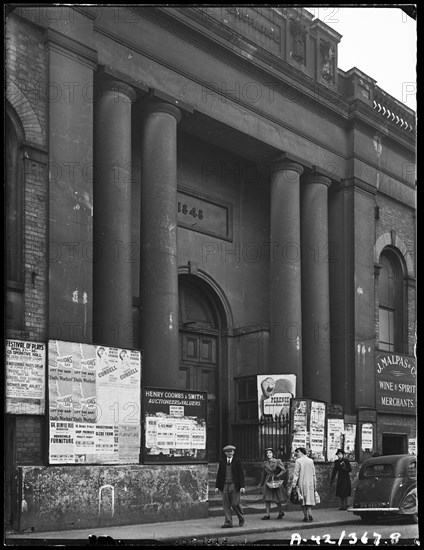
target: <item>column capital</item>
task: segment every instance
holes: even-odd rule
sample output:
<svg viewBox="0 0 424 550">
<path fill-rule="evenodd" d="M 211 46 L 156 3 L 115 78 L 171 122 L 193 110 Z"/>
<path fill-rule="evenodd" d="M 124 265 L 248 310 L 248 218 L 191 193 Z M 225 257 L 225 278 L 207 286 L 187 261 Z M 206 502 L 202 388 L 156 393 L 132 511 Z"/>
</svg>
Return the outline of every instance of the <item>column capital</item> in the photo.
<svg viewBox="0 0 424 550">
<path fill-rule="evenodd" d="M 303 166 L 295 162 L 289 160 L 283 159 L 282 159 L 275 161 L 273 164 L 273 168 L 274 172 L 283 171 L 293 171 L 297 172 L 300 177 L 302 175 L 304 170 Z"/>
<path fill-rule="evenodd" d="M 167 102 L 158 100 L 149 100 L 144 103 L 140 104 L 140 109 L 139 111 L 142 116 L 146 116 L 153 113 L 164 113 L 171 114 L 176 119 L 177 123 L 181 121 L 182 115 L 180 109 L 173 105 Z"/>
<path fill-rule="evenodd" d="M 324 175 L 317 171 L 311 171 L 304 175 L 302 179 L 302 182 L 306 184 L 322 184 L 327 186 L 327 189 L 332 184 L 332 180 L 328 177 Z"/>
<path fill-rule="evenodd" d="M 125 96 L 129 99 L 131 103 L 135 102 L 137 98 L 137 94 L 135 90 L 129 85 L 121 81 L 111 79 L 107 78 L 101 78 L 96 84 L 100 92 L 100 96 L 108 92 L 123 94 Z"/>
</svg>

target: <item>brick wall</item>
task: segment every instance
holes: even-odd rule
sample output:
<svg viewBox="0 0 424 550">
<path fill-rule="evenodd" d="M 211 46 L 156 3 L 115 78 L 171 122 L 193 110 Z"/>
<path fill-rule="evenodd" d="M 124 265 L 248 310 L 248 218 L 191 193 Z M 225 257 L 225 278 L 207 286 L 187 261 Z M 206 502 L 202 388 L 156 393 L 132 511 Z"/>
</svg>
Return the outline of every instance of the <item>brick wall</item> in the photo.
<svg viewBox="0 0 424 550">
<path fill-rule="evenodd" d="M 380 414 L 378 416 L 378 423 L 377 434 L 378 444 L 377 448 L 381 450 L 383 445 L 382 446 L 383 433 L 388 431 L 388 426 L 390 429 L 390 433 L 392 429 L 401 434 L 407 434 L 409 438 L 417 438 L 417 418 L 411 415 L 405 416 L 390 414 Z"/>
<path fill-rule="evenodd" d="M 47 129 L 46 122 L 47 104 L 46 100 L 47 60 L 42 29 L 25 21 L 15 14 L 10 14 L 8 18 L 6 29 L 6 97 L 22 124 L 25 139 L 21 145 L 23 197 L 23 207 L 21 212 L 23 233 L 23 270 L 22 277 L 24 284 L 24 326 L 22 331 L 7 331 L 7 337 L 35 341 L 45 341 L 47 333 L 47 282 L 48 276 L 47 253 L 48 182 L 47 163 Z M 37 416 L 17 416 L 16 421 L 16 429 L 13 434 L 16 452 L 15 457 L 16 464 L 41 465 L 43 461 L 44 418 Z"/>
<path fill-rule="evenodd" d="M 33 416 L 18 416 L 16 419 L 16 431 L 15 435 L 16 441 L 16 460 L 19 465 L 42 465 L 43 463 L 42 449 L 43 427 L 44 421 L 43 417 Z"/>
<path fill-rule="evenodd" d="M 6 96 L 16 111 L 21 120 L 25 130 L 25 140 L 42 147 L 46 147 L 46 114 L 47 80 L 46 76 L 47 58 L 44 44 L 43 31 L 37 27 L 31 25 L 16 15 L 12 14 L 8 18 L 6 29 Z"/>
<path fill-rule="evenodd" d="M 46 252 L 47 248 L 47 193 L 48 187 L 46 137 L 47 132 L 46 121 L 47 106 L 46 101 L 47 57 L 44 45 L 43 31 L 13 14 L 8 17 L 6 29 L 6 97 L 21 121 L 25 135 L 21 150 L 23 161 L 23 184 L 24 188 L 23 223 L 23 270 L 25 310 L 25 323 L 22 338 L 38 341 L 43 341 L 46 337 L 47 312 L 46 308 L 47 296 L 46 288 L 47 276 Z M 20 336 L 15 333 L 7 335 L 15 338 Z"/>
<path fill-rule="evenodd" d="M 394 239 L 397 239 L 403 243 L 410 255 L 412 261 L 414 276 L 416 272 L 415 261 L 415 212 L 411 209 L 391 199 L 385 195 L 380 194 L 377 198 L 377 203 L 379 207 L 379 219 L 376 223 L 376 240 L 384 234 L 390 234 L 392 244 Z M 407 319 L 408 325 L 407 344 L 407 354 L 413 355 L 416 338 L 416 328 L 415 324 L 416 316 L 416 293 L 414 281 L 405 288 L 405 299 L 407 302 Z M 378 278 L 376 278 L 376 286 L 375 323 L 376 345 L 378 348 L 379 321 L 378 316 Z"/>
<path fill-rule="evenodd" d="M 46 338 L 47 312 L 47 281 L 48 277 L 47 252 L 47 206 L 48 202 L 46 181 L 47 177 L 46 165 L 36 160 L 25 159 L 25 209 L 24 226 L 25 290 L 25 327 L 30 339 L 43 342 Z"/>
</svg>

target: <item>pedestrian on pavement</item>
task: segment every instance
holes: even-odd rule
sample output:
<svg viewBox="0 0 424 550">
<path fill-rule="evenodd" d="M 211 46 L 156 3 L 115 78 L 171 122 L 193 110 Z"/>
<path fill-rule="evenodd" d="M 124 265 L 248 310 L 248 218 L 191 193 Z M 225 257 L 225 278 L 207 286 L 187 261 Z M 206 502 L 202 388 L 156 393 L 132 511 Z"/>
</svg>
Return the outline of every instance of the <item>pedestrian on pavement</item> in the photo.
<svg viewBox="0 0 424 550">
<path fill-rule="evenodd" d="M 281 481 L 286 471 L 285 467 L 281 459 L 275 457 L 275 451 L 271 448 L 267 448 L 265 451 L 266 458 L 262 463 L 262 474 L 260 483 L 258 484 L 258 488 L 263 487 L 263 496 L 265 501 L 266 513 L 262 520 L 270 520 L 270 514 L 271 502 L 277 502 L 278 514 L 277 519 L 281 519 L 284 516 L 283 505 L 287 505 L 288 497 L 287 493 L 282 484 L 278 487 L 272 488 L 268 486 L 268 482 Z"/>
<path fill-rule="evenodd" d="M 313 518 L 311 514 L 311 507 L 315 505 L 316 477 L 314 462 L 312 459 L 307 456 L 306 448 L 300 447 L 295 449 L 295 456 L 296 458 L 294 472 L 294 476 L 292 482 L 292 488 L 298 486 L 303 499 L 302 508 L 304 516 L 303 522 L 313 521 Z"/>
<path fill-rule="evenodd" d="M 216 480 L 216 485 L 215 492 L 222 491 L 222 499 L 223 509 L 225 517 L 225 521 L 221 528 L 233 528 L 232 513 L 233 509 L 238 518 L 240 527 L 244 525 L 245 521 L 244 514 L 241 505 L 241 493 L 245 494 L 245 479 L 243 467 L 240 459 L 234 457 L 236 447 L 232 445 L 228 445 L 223 448 L 225 457 L 219 464 Z"/>
<path fill-rule="evenodd" d="M 351 482 L 349 473 L 352 471 L 349 460 L 345 458 L 345 454 L 342 449 L 338 449 L 336 454 L 338 458 L 335 462 L 331 476 L 331 483 L 332 485 L 337 474 L 336 488 L 335 495 L 340 498 L 341 502 L 340 510 L 347 510 L 347 499 L 351 494 Z"/>
</svg>

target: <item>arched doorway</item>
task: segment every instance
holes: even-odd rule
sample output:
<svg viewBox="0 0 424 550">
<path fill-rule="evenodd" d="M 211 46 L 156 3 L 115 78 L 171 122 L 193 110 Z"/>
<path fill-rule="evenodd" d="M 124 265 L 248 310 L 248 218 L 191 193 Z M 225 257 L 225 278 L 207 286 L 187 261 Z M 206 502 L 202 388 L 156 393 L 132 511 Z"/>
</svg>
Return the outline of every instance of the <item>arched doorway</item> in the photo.
<svg viewBox="0 0 424 550">
<path fill-rule="evenodd" d="M 207 284 L 195 276 L 182 274 L 179 278 L 179 308 L 180 358 L 179 370 L 180 388 L 207 392 L 208 396 L 207 440 L 208 444 L 208 459 L 210 463 L 219 460 L 219 450 L 221 445 L 220 394 L 219 379 L 221 367 L 222 348 L 221 343 L 222 320 L 219 310 L 218 300 Z"/>
</svg>

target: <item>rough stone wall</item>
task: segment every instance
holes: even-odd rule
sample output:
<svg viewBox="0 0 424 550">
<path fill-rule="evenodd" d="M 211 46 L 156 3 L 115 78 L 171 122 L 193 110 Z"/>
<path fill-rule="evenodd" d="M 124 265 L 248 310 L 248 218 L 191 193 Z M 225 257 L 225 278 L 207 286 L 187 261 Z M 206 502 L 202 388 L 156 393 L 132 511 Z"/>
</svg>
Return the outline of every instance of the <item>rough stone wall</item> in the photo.
<svg viewBox="0 0 424 550">
<path fill-rule="evenodd" d="M 22 499 L 19 530 L 43 531 L 131 524 L 179 520 L 206 517 L 208 513 L 207 492 L 208 470 L 206 464 L 201 465 L 163 466 L 122 465 L 118 466 L 74 466 L 26 467 L 20 468 Z"/>
</svg>

